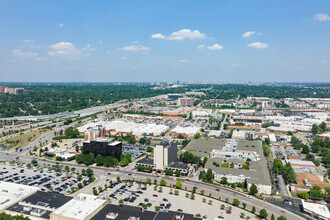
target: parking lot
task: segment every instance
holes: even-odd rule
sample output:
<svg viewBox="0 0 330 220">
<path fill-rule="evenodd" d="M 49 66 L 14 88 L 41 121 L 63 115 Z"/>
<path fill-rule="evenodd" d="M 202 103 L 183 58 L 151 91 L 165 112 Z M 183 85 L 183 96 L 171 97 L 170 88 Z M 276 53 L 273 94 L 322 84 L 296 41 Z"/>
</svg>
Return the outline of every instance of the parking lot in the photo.
<svg viewBox="0 0 330 220">
<path fill-rule="evenodd" d="M 10 182 L 32 186 L 40 187 L 42 191 L 46 191 L 51 190 L 60 192 L 65 194 L 70 193 L 74 190 L 78 188 L 78 184 L 81 182 L 82 186 L 84 181 L 87 185 L 89 182 L 87 176 L 82 175 L 80 182 L 78 176 L 80 173 L 70 170 L 67 173 L 64 169 L 54 168 L 51 166 L 35 166 L 37 167 L 31 166 L 30 168 L 25 165 L 10 164 L 9 162 L 0 164 L 0 181 Z"/>
<path fill-rule="evenodd" d="M 118 183 L 99 195 L 100 198 L 108 198 L 113 204 L 118 204 L 120 200 L 123 200 L 125 204 L 137 206 L 141 205 L 145 206 L 150 210 L 155 211 L 155 207 L 158 206 L 161 211 L 171 210 L 172 211 L 176 211 L 194 214 L 194 215 L 199 214 L 203 217 L 204 216 L 208 219 L 216 219 L 220 216 L 224 217 L 224 219 L 240 219 L 241 213 L 252 218 L 253 214 L 223 202 L 203 196 L 195 194 L 195 200 L 190 199 L 191 193 L 179 189 L 179 195 L 175 195 L 175 189 L 167 187 L 161 187 L 159 186 L 155 189 L 154 185 L 142 185 L 135 182 L 134 184 L 128 183 Z M 225 213 L 230 206 L 232 210 L 230 214 Z M 225 208 L 222 211 L 221 207 Z"/>
</svg>

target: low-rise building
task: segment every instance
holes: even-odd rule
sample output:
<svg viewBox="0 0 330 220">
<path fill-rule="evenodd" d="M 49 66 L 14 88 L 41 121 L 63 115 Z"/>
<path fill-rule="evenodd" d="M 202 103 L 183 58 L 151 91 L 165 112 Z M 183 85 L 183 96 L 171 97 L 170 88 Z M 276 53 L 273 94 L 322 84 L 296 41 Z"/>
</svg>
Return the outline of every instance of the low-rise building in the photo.
<svg viewBox="0 0 330 220">
<path fill-rule="evenodd" d="M 30 196 L 38 191 L 38 188 L 36 187 L 29 186 L 12 183 L 4 182 L 0 182 L 0 211 L 2 211 L 6 209 L 12 205 Z"/>
<path fill-rule="evenodd" d="M 310 216 L 315 219 L 322 220 L 329 220 L 330 218 L 330 213 L 328 207 L 325 205 L 317 203 L 305 202 L 307 201 L 302 200 L 302 205 L 304 212 Z"/>
<path fill-rule="evenodd" d="M 50 215 L 50 219 L 53 220 L 87 220 L 91 219 L 100 211 L 107 205 L 107 201 L 105 200 L 98 199 L 98 197 L 93 195 L 83 194 L 79 194 L 79 195 L 72 199 L 68 202 L 57 209 Z"/>
</svg>

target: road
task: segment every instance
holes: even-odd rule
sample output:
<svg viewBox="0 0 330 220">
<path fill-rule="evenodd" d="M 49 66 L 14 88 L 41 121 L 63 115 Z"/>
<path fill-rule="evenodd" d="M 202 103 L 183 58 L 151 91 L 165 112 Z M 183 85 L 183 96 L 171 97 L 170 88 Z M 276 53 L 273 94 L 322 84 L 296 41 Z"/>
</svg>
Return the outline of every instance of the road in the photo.
<svg viewBox="0 0 330 220">
<path fill-rule="evenodd" d="M 283 209 L 267 202 L 253 197 L 247 198 L 246 195 L 232 190 L 193 180 L 186 180 L 182 178 L 178 178 L 182 182 L 183 188 L 187 187 L 187 190 L 191 190 L 195 187 L 199 187 L 197 191 L 204 190 L 206 195 L 212 194 L 211 197 L 224 199 L 228 198 L 231 203 L 235 197 L 242 203 L 246 203 L 248 210 L 255 206 L 258 213 L 260 209 L 266 209 L 268 213 L 274 213 L 275 216 L 285 215 L 289 219 L 304 219 L 286 210 L 284 215 L 283 211 Z M 122 179 L 133 179 L 142 181 L 146 181 L 149 177 L 153 182 L 156 178 L 158 181 L 162 178 L 166 180 L 168 184 L 173 185 L 177 182 L 176 178 L 166 177 L 162 177 L 152 174 L 128 171 L 124 168 L 108 168 L 92 166 L 89 166 L 93 170 L 97 180 L 92 184 L 80 191 L 80 192 L 91 193 L 94 186 L 104 186 L 108 178 L 115 178 L 118 176 Z M 47 160 L 42 160 L 38 158 L 33 158 L 28 154 L 29 150 L 36 146 L 38 147 L 40 142 L 51 141 L 54 135 L 54 131 L 50 131 L 42 135 L 35 141 L 22 148 L 22 152 L 15 152 L 14 150 L 8 151 L 4 153 L 0 153 L 0 160 L 5 160 L 9 161 L 14 160 L 18 155 L 21 162 L 30 163 L 32 159 L 36 159 L 40 165 L 47 164 L 54 164 L 58 163 L 61 165 L 68 165 L 79 170 L 88 168 L 87 166 L 76 164 L 73 162 L 59 162 Z M 64 129 L 75 124 L 60 127 Z M 220 189 L 220 191 L 215 191 L 216 187 Z M 111 175 L 107 175 L 110 171 Z"/>
<path fill-rule="evenodd" d="M 71 162 L 57 162 L 60 165 L 69 165 L 70 167 L 74 167 L 78 170 L 90 168 L 93 169 L 94 173 L 97 178 L 97 180 L 92 184 L 78 192 L 82 192 L 92 194 L 92 188 L 100 186 L 104 187 L 104 183 L 110 183 L 106 179 L 115 178 L 118 176 L 122 179 L 133 179 L 141 181 L 146 181 L 149 177 L 153 182 L 155 178 L 159 182 L 161 178 L 165 179 L 167 181 L 167 185 L 173 185 L 179 180 L 182 182 L 183 188 L 187 187 L 187 190 L 191 190 L 195 187 L 198 187 L 197 191 L 204 190 L 206 195 L 211 194 L 212 197 L 217 198 L 221 197 L 222 201 L 223 199 L 228 198 L 230 203 L 235 198 L 239 199 L 241 203 L 247 203 L 247 209 L 252 209 L 252 205 L 256 207 L 257 213 L 261 209 L 266 209 L 268 213 L 272 213 L 276 216 L 284 215 L 289 219 L 304 219 L 286 210 L 283 214 L 284 209 L 269 203 L 263 200 L 258 199 L 254 197 L 247 198 L 246 195 L 229 189 L 204 183 L 197 181 L 180 178 L 165 177 L 152 174 L 136 172 L 128 171 L 124 169 L 120 168 L 108 168 L 92 166 L 87 167 L 86 165 L 75 164 Z M 20 157 L 20 161 L 27 163 L 31 161 L 32 157 L 25 155 Z M 49 164 L 55 164 L 56 161 L 44 161 L 40 159 L 36 158 L 40 165 Z M 220 189 L 220 191 L 215 191 L 216 187 Z M 107 175 L 110 171 L 111 175 Z"/>
</svg>

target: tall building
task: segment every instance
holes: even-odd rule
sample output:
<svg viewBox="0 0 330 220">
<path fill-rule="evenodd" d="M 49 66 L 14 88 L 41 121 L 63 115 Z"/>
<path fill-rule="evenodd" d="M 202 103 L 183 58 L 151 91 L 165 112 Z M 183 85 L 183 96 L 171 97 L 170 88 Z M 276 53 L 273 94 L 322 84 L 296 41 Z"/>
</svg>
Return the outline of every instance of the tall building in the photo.
<svg viewBox="0 0 330 220">
<path fill-rule="evenodd" d="M 105 137 L 105 127 L 104 127 L 100 125 L 97 125 L 99 126 L 87 128 L 87 131 L 84 132 L 84 140 L 86 141 L 100 137 Z"/>
<path fill-rule="evenodd" d="M 183 98 L 178 98 L 178 100 L 177 105 L 183 107 L 190 107 L 194 105 L 195 99 L 196 98 L 190 97 L 181 97 Z"/>
<path fill-rule="evenodd" d="M 0 93 L 5 93 L 5 88 L 7 87 L 3 86 L 0 86 Z"/>
<path fill-rule="evenodd" d="M 109 156 L 115 158 L 119 160 L 122 153 L 122 142 L 116 141 L 114 139 L 110 138 L 104 138 L 98 137 L 100 138 L 97 138 L 86 141 L 83 142 L 83 154 L 87 154 L 92 153 L 96 156 L 99 154 L 103 156 Z"/>
<path fill-rule="evenodd" d="M 5 93 L 14 94 L 15 94 L 15 89 L 14 88 L 10 88 L 6 87 L 5 89 Z"/>
<path fill-rule="evenodd" d="M 14 90 L 14 94 L 17 94 L 15 95 L 19 94 L 23 94 L 25 90 L 24 88 L 15 88 Z"/>
<path fill-rule="evenodd" d="M 177 163 L 177 144 L 173 142 L 169 143 L 170 142 L 161 142 L 158 146 L 157 144 L 154 150 L 154 160 L 155 168 L 158 170 L 162 170 L 166 167 L 168 167 L 173 161 L 173 163 Z"/>
</svg>

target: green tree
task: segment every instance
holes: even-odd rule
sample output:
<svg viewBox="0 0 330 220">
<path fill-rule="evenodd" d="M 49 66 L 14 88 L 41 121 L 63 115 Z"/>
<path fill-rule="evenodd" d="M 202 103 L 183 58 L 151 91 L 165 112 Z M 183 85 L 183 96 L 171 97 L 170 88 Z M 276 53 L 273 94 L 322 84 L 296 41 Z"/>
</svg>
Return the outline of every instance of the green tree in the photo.
<svg viewBox="0 0 330 220">
<path fill-rule="evenodd" d="M 182 185 L 183 184 L 179 181 L 176 182 L 176 187 L 177 189 L 181 189 Z"/>
<path fill-rule="evenodd" d="M 309 199 L 309 195 L 308 192 L 304 191 L 303 192 L 299 192 L 298 194 L 298 198 L 299 197 L 303 199 L 308 200 Z"/>
<path fill-rule="evenodd" d="M 227 183 L 227 178 L 226 177 L 222 177 L 220 183 L 223 184 L 227 184 L 228 182 Z"/>
<path fill-rule="evenodd" d="M 224 161 L 221 165 L 221 167 L 224 167 L 229 168 L 229 163 L 225 162 Z"/>
<path fill-rule="evenodd" d="M 284 169 L 284 167 L 280 159 L 276 158 L 275 160 L 274 158 L 273 169 L 276 174 L 280 174 L 283 173 Z"/>
<path fill-rule="evenodd" d="M 240 205 L 240 201 L 239 200 L 235 198 L 233 201 L 233 205 L 235 206 L 239 206 Z"/>
<path fill-rule="evenodd" d="M 313 124 L 312 127 L 312 133 L 314 136 L 318 133 L 318 129 L 319 129 L 317 125 L 315 124 Z"/>
<path fill-rule="evenodd" d="M 94 161 L 97 165 L 98 166 L 102 166 L 104 162 L 104 161 L 103 157 L 99 154 L 95 157 Z"/>
<path fill-rule="evenodd" d="M 322 133 L 326 132 L 327 128 L 327 126 L 325 122 L 322 122 L 319 126 L 319 127 L 322 132 Z"/>
<path fill-rule="evenodd" d="M 200 139 L 201 137 L 200 133 L 198 133 L 194 135 L 194 139 Z"/>
<path fill-rule="evenodd" d="M 271 216 L 271 220 L 275 220 L 275 217 L 273 213 Z"/>
<path fill-rule="evenodd" d="M 256 212 L 256 208 L 257 207 L 253 206 L 251 212 L 254 213 Z"/>
<path fill-rule="evenodd" d="M 163 179 L 160 180 L 160 185 L 162 186 L 166 186 L 167 182 Z"/>
<path fill-rule="evenodd" d="M 266 219 L 268 216 L 268 215 L 265 209 L 261 209 L 259 213 L 259 217 L 262 218 Z"/>
<path fill-rule="evenodd" d="M 310 197 L 312 199 L 319 199 L 323 197 L 322 191 L 321 187 L 317 185 L 313 185 L 310 189 L 310 193 L 309 191 Z"/>
<path fill-rule="evenodd" d="M 249 194 L 252 195 L 256 195 L 258 192 L 257 186 L 254 184 L 252 184 L 252 186 L 250 188 Z"/>
<path fill-rule="evenodd" d="M 290 183 L 295 183 L 296 181 L 296 175 L 290 163 L 286 163 L 284 167 L 284 174 L 286 178 L 286 180 Z"/>
<path fill-rule="evenodd" d="M 87 176 L 89 177 L 93 176 L 94 172 L 92 169 L 88 168 L 86 171 Z"/>
<path fill-rule="evenodd" d="M 286 217 L 281 215 L 281 216 L 278 217 L 277 220 L 287 220 L 287 218 Z"/>
</svg>

